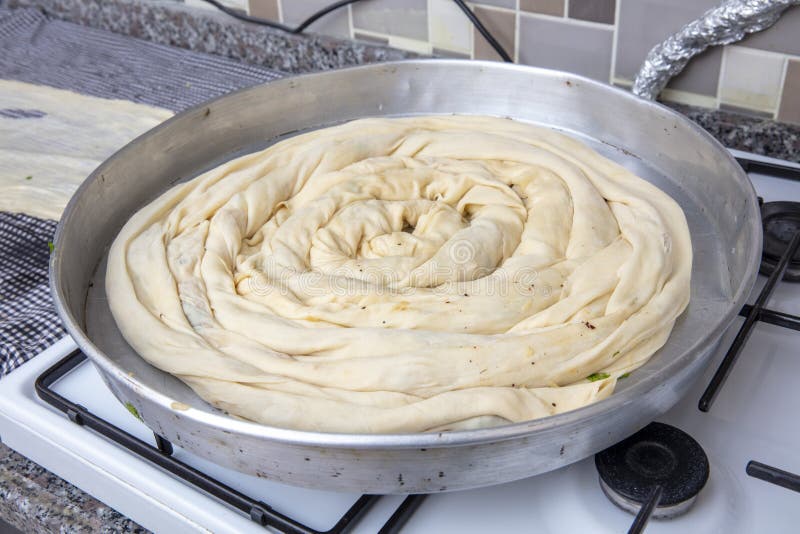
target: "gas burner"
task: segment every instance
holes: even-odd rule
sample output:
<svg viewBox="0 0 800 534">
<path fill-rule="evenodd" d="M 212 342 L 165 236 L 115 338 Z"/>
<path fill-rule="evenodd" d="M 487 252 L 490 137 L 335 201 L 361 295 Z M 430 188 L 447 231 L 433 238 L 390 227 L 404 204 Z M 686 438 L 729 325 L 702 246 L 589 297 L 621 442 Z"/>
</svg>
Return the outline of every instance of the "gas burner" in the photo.
<svg viewBox="0 0 800 534">
<path fill-rule="evenodd" d="M 607 497 L 622 509 L 635 514 L 649 501 L 656 491 L 660 491 L 661 495 L 652 514 L 652 518 L 667 519 L 683 514 L 689 509 L 704 486 L 709 476 L 709 461 L 703 449 L 691 436 L 679 429 L 665 424 L 654 422 L 630 437 L 596 455 L 595 462 L 600 478 L 600 484 Z"/>
<path fill-rule="evenodd" d="M 768 202 L 761 205 L 762 222 L 764 235 L 762 259 L 760 268 L 760 272 L 767 276 L 771 274 L 792 238 L 800 229 L 800 202 Z M 796 254 L 787 267 L 783 279 L 792 282 L 800 282 L 800 254 Z"/>
</svg>

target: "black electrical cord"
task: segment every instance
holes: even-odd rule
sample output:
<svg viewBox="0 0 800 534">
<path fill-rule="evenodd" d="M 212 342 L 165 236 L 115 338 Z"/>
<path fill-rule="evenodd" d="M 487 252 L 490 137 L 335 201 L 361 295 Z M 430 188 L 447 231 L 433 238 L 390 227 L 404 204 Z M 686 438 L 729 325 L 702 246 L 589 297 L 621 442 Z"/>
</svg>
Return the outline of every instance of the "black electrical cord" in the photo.
<svg viewBox="0 0 800 534">
<path fill-rule="evenodd" d="M 304 21 L 295 29 L 294 33 L 300 33 L 317 20 L 322 17 L 333 11 L 349 4 L 354 3 L 359 0 L 342 0 L 331 4 L 313 14 Z"/>
<path fill-rule="evenodd" d="M 314 13 L 294 29 L 283 24 L 242 13 L 226 6 L 217 0 L 203 0 L 226 14 L 240 20 L 270 27 L 293 34 L 300 34 L 312 24 L 324 16 L 335 10 L 361 0 L 342 0 L 333 3 Z M 495 50 L 506 63 L 514 61 L 500 44 L 462 0 L 453 0 L 479 32 Z"/>
<path fill-rule="evenodd" d="M 498 41 L 494 37 L 485 27 L 480 21 L 471 9 L 467 6 L 463 0 L 453 0 L 455 3 L 467 17 L 477 30 L 481 34 L 500 56 L 505 62 L 513 63 L 513 60 Z"/>
<path fill-rule="evenodd" d="M 290 27 L 280 23 L 242 13 L 239 11 L 228 7 L 217 0 L 203 0 L 226 14 L 234 18 L 248 22 L 271 27 L 292 34 L 300 34 L 312 24 L 320 18 L 337 9 L 361 0 L 343 0 L 333 3 L 314 13 L 295 28 Z"/>
</svg>

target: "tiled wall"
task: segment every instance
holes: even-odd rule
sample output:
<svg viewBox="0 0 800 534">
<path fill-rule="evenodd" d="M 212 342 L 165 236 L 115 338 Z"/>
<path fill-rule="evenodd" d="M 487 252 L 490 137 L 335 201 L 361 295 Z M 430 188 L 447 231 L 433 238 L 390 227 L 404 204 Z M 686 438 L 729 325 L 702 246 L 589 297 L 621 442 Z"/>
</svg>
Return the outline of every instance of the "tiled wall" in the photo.
<svg viewBox="0 0 800 534">
<path fill-rule="evenodd" d="M 517 62 L 568 71 L 623 86 L 630 86 L 647 52 L 655 45 L 710 8 L 718 4 L 720 0 L 475 0 L 469 4 L 479 18 Z M 788 10 L 776 25 L 735 45 L 712 49 L 693 59 L 685 71 L 673 79 L 662 96 L 666 99 L 713 108 L 739 109 L 800 124 L 800 10 L 799 6 Z M 381 43 L 422 53 L 450 57 L 498 60 L 497 54 L 474 29 L 452 0 L 368 0 L 340 9 L 314 24 L 309 31 Z M 226 4 L 264 18 L 295 24 L 333 0 L 223 0 Z M 185 0 L 187 4 L 209 6 L 200 0 Z"/>
</svg>

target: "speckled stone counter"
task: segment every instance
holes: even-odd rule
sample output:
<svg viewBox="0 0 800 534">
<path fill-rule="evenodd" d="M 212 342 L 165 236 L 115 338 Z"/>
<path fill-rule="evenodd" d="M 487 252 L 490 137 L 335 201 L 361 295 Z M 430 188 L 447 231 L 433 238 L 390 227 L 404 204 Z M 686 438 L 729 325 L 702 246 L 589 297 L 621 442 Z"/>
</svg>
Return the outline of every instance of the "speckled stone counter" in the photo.
<svg viewBox="0 0 800 534">
<path fill-rule="evenodd" d="M 779 122 L 770 119 L 758 117 L 727 111 L 713 110 L 669 103 L 669 106 L 684 114 L 709 132 L 726 147 L 791 161 L 800 162 L 800 125 L 796 125 Z"/>
<path fill-rule="evenodd" d="M 87 494 L 0 443 L 0 518 L 24 533 L 83 533 L 144 533 L 148 531 Z"/>
<path fill-rule="evenodd" d="M 139 2 L 128 0 L 0 0 L 0 4 L 6 7 L 38 7 L 52 17 L 159 43 L 222 56 L 291 73 L 300 73 L 384 61 L 397 60 L 416 56 L 411 53 L 376 45 L 316 35 L 293 35 L 266 27 L 239 21 L 220 12 L 190 8 L 176 2 Z"/>
<path fill-rule="evenodd" d="M 223 56 L 292 73 L 300 73 L 366 63 L 403 59 L 413 54 L 373 45 L 317 36 L 295 36 L 234 20 L 222 14 L 191 9 L 171 2 L 141 4 L 126 0 L 0 0 L 4 7 L 38 7 L 44 10 L 49 16 L 156 42 Z M 0 444 L 0 518 L 26 532 L 146 532 L 141 527 L 58 477 Z M 670 104 L 706 129 L 726 146 L 778 158 L 800 161 L 800 126 L 779 123 L 771 120 L 722 111 L 716 111 Z"/>
</svg>

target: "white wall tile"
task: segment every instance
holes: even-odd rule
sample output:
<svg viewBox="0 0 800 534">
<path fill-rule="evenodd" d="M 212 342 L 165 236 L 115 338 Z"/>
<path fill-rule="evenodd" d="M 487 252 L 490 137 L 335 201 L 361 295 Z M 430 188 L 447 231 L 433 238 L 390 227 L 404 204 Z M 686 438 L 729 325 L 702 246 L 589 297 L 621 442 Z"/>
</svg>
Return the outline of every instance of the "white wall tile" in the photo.
<svg viewBox="0 0 800 534">
<path fill-rule="evenodd" d="M 465 52 L 469 52 L 471 48 L 471 39 L 472 27 L 470 22 L 452 0 L 429 0 L 429 12 L 431 31 L 431 41 L 434 47 Z"/>
<path fill-rule="evenodd" d="M 225 6 L 243 11 L 247 11 L 247 0 L 220 0 Z M 185 0 L 185 4 L 192 7 L 197 7 L 211 9 L 216 9 L 215 7 L 208 3 L 201 0 Z"/>
<path fill-rule="evenodd" d="M 613 30 L 599 25 L 574 24 L 570 21 L 551 17 L 530 16 L 526 14 L 519 17 L 519 61 L 525 64 L 571 72 L 593 78 L 607 83 L 610 77 L 611 55 L 613 40 Z"/>
<path fill-rule="evenodd" d="M 187 6 L 196 8 L 200 8 L 212 10 L 215 10 L 216 8 L 210 4 L 201 0 L 185 0 L 184 2 Z"/>
<path fill-rule="evenodd" d="M 306 31 L 315 33 L 345 38 L 350 38 L 351 32 L 348 8 L 341 7 L 314 22 Z M 281 5 L 282 20 L 288 25 L 293 27 L 305 21 L 308 17 L 331 4 L 331 0 L 282 0 Z"/>
<path fill-rule="evenodd" d="M 392 35 L 388 35 L 388 46 L 427 55 L 431 54 L 432 48 L 429 42 Z"/>
<path fill-rule="evenodd" d="M 428 41 L 428 0 L 372 0 L 368 2 L 358 2 L 352 5 L 353 24 L 355 29 L 396 36 L 415 40 Z"/>
<path fill-rule="evenodd" d="M 729 46 L 725 48 L 720 84 L 720 103 L 767 112 L 772 112 L 777 108 L 785 61 L 785 57 L 779 54 L 764 52 L 754 49 L 738 46 Z"/>
</svg>

